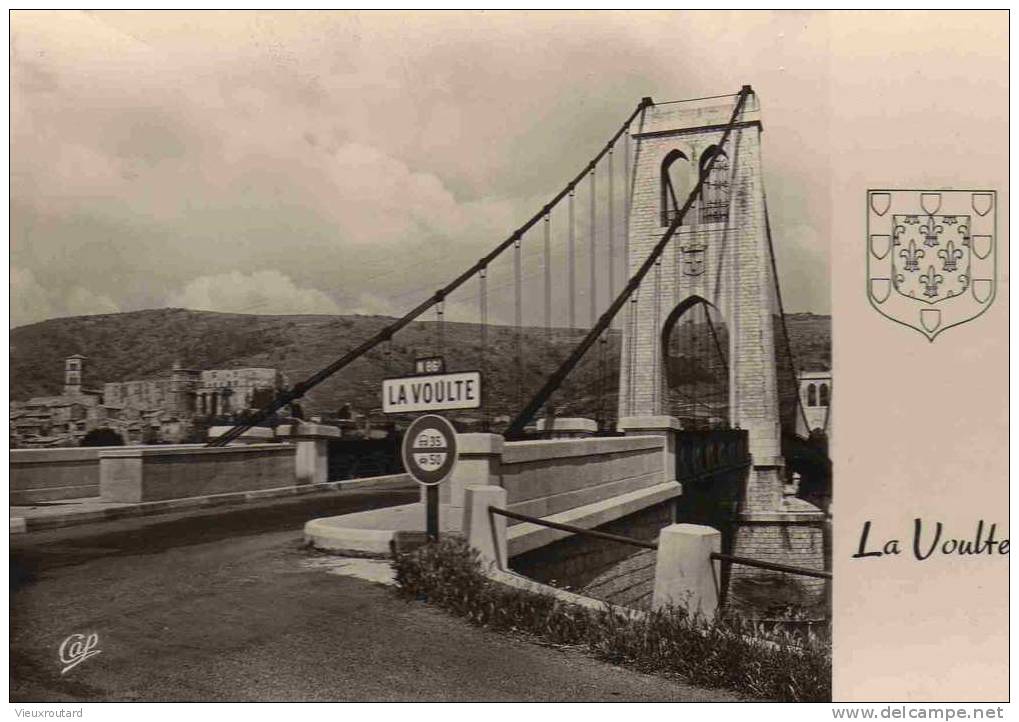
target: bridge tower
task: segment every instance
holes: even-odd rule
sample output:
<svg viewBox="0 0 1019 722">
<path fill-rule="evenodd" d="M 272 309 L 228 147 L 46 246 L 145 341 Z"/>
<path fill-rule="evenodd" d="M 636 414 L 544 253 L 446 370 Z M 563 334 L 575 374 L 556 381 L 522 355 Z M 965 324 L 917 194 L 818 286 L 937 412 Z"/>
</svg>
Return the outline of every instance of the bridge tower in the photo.
<svg viewBox="0 0 1019 722">
<path fill-rule="evenodd" d="M 732 427 L 747 430 L 753 466 L 736 507 L 734 554 L 822 568 L 823 560 L 822 514 L 813 506 L 784 495 L 785 478 L 782 451 L 782 427 L 776 358 L 776 309 L 761 168 L 761 113 L 758 97 L 751 91 L 724 148 L 718 147 L 736 104 L 736 95 L 651 105 L 633 133 L 634 153 L 627 261 L 631 277 L 649 255 L 692 190 L 712 154 L 718 154 L 698 200 L 694 203 L 660 260 L 631 299 L 629 313 L 624 316 L 619 389 L 619 418 L 672 416 L 666 384 L 669 336 L 680 320 L 695 307 L 705 307 L 723 320 L 728 332 L 722 343 L 727 361 L 728 388 L 727 421 Z M 746 570 L 733 567 L 733 581 Z"/>
</svg>

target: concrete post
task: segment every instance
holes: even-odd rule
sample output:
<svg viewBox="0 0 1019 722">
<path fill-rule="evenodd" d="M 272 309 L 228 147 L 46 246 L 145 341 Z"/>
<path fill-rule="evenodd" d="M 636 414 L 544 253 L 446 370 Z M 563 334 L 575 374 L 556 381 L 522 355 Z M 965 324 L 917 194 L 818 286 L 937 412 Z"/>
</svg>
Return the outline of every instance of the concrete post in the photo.
<svg viewBox="0 0 1019 722">
<path fill-rule="evenodd" d="M 670 605 L 685 608 L 692 614 L 699 614 L 708 621 L 713 618 L 719 605 L 720 563 L 711 560 L 710 554 L 721 550 L 721 532 L 710 527 L 690 524 L 673 524 L 660 531 L 652 606 L 656 610 Z"/>
<path fill-rule="evenodd" d="M 328 481 L 328 439 L 340 438 L 340 430 L 336 427 L 326 425 L 301 422 L 295 425 L 278 427 L 276 431 L 278 437 L 294 442 L 296 446 L 295 465 L 296 485 L 324 483 Z"/>
<path fill-rule="evenodd" d="M 143 501 L 143 456 L 141 448 L 124 448 L 99 452 L 99 482 L 100 498 L 105 502 L 138 503 Z"/>
<path fill-rule="evenodd" d="M 488 485 L 501 486 L 501 459 L 503 451 L 504 440 L 501 435 L 482 433 L 457 434 L 458 460 L 451 477 L 439 486 L 440 503 L 459 508 L 465 508 L 464 490 L 467 486 L 474 485 L 484 486 Z M 425 499 L 425 491 L 422 487 L 421 501 Z"/>
<path fill-rule="evenodd" d="M 506 517 L 489 513 L 488 507 L 506 508 L 507 501 L 507 491 L 501 487 L 469 485 L 465 489 L 465 502 L 463 526 L 469 545 L 478 551 L 483 564 L 491 564 L 500 569 L 505 567 L 507 556 Z"/>
<path fill-rule="evenodd" d="M 669 416 L 640 416 L 638 417 L 622 417 L 617 423 L 617 430 L 624 432 L 628 436 L 643 436 L 652 435 L 665 437 L 665 443 L 663 449 L 663 467 L 664 476 L 663 481 L 671 481 L 676 480 L 677 472 L 676 449 L 676 434 L 681 430 L 681 424 L 677 418 Z"/>
</svg>

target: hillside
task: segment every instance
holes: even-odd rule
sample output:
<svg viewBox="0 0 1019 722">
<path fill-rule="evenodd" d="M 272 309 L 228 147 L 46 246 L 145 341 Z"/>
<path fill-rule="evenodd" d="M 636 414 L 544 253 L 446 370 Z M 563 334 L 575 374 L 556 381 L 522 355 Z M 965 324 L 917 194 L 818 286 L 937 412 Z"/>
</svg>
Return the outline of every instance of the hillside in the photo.
<svg viewBox="0 0 1019 722">
<path fill-rule="evenodd" d="M 176 360 L 197 369 L 260 366 L 281 368 L 290 384 L 307 377 L 393 320 L 383 316 L 270 316 L 217 313 L 179 309 L 162 309 L 116 314 L 54 319 L 10 330 L 11 400 L 61 393 L 64 357 L 78 352 L 87 356 L 86 386 L 99 387 L 106 382 L 165 376 Z M 379 406 L 379 389 L 382 378 L 410 373 L 415 357 L 439 353 L 435 322 L 415 322 L 400 332 L 391 343 L 382 345 L 309 393 L 304 405 L 310 412 L 335 410 L 348 402 L 362 412 Z M 511 413 L 519 409 L 515 355 L 515 335 L 511 326 L 488 327 L 488 370 L 485 387 L 491 414 Z M 526 400 L 580 339 L 584 331 L 556 329 L 548 340 L 543 329 L 523 329 L 523 394 Z M 800 369 L 830 368 L 830 317 L 794 313 L 787 318 L 791 341 Z M 444 344 L 448 370 L 480 369 L 480 330 L 477 324 L 446 323 Z M 573 400 L 558 413 L 590 413 L 596 398 L 597 349 L 592 350 L 571 377 L 563 396 Z M 605 344 L 603 371 L 613 392 L 619 357 L 619 333 L 613 331 Z"/>
</svg>

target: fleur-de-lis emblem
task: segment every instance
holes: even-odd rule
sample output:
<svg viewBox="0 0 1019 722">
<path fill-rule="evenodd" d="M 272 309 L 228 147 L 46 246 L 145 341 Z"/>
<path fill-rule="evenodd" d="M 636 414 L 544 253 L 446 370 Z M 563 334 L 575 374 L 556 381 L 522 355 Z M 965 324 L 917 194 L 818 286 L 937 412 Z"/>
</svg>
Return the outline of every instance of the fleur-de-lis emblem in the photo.
<svg viewBox="0 0 1019 722">
<path fill-rule="evenodd" d="M 930 216 L 926 225 L 921 225 L 920 230 L 924 237 L 924 245 L 931 247 L 935 246 L 939 244 L 938 236 L 944 231 L 943 226 L 935 224 L 934 217 Z"/>
<path fill-rule="evenodd" d="M 964 254 L 962 250 L 956 248 L 953 241 L 949 240 L 946 248 L 939 250 L 937 254 L 943 261 L 943 265 L 942 270 L 948 272 L 953 272 L 957 270 L 958 265 L 958 261 Z"/>
<path fill-rule="evenodd" d="M 930 265 L 926 274 L 920 276 L 920 280 L 924 287 L 924 295 L 931 298 L 939 295 L 938 287 L 944 280 L 942 275 L 936 273 L 933 265 Z"/>
<path fill-rule="evenodd" d="M 907 249 L 903 249 L 899 252 L 899 256 L 904 259 L 905 263 L 903 269 L 907 271 L 914 272 L 919 271 L 919 260 L 925 256 L 925 251 L 922 249 L 918 249 L 914 240 L 911 240 Z"/>
<path fill-rule="evenodd" d="M 901 245 L 901 238 L 906 234 L 906 230 L 904 226 L 900 224 L 895 226 L 893 232 L 893 245 L 897 246 Z"/>
<path fill-rule="evenodd" d="M 958 228 L 958 232 L 960 236 L 963 240 L 967 246 L 969 244 L 970 238 L 968 226 L 964 224 L 960 224 Z"/>
</svg>

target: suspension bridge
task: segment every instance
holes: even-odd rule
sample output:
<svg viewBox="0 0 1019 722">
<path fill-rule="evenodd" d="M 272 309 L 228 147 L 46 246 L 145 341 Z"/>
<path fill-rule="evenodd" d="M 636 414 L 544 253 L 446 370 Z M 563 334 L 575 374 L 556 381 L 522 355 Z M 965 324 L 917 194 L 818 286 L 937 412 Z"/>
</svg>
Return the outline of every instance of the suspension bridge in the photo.
<svg viewBox="0 0 1019 722">
<path fill-rule="evenodd" d="M 512 398 L 485 402 L 477 412 L 481 433 L 465 434 L 457 476 L 442 494 L 451 525 L 464 527 L 470 487 L 493 485 L 509 492 L 504 506 L 510 515 L 509 555 L 521 559 L 567 537 L 563 530 L 524 521 L 518 515 L 555 524 L 571 520 L 589 528 L 628 519 L 638 526 L 666 506 L 672 519 L 709 523 L 723 530 L 723 551 L 739 557 L 825 569 L 825 512 L 788 491 L 794 473 L 816 498 L 830 498 L 831 475 L 824 434 L 797 435 L 797 426 L 809 432 L 781 292 L 761 163 L 762 118 L 758 96 L 746 85 L 738 93 L 667 103 L 644 97 L 591 160 L 524 223 L 442 288 L 322 369 L 284 391 L 261 410 L 208 444 L 224 447 L 356 361 L 374 357 L 413 322 L 434 311 L 435 352 L 445 352 L 448 307 L 476 309 L 475 371 L 511 373 Z M 732 566 L 725 582 L 752 604 L 757 592 L 783 586 L 789 579 L 772 569 Z M 580 439 L 572 439 L 562 410 L 594 418 Z M 512 331 L 512 357 L 492 347 L 493 329 L 505 330 Z M 798 593 L 819 594 L 808 582 Z"/>
</svg>

